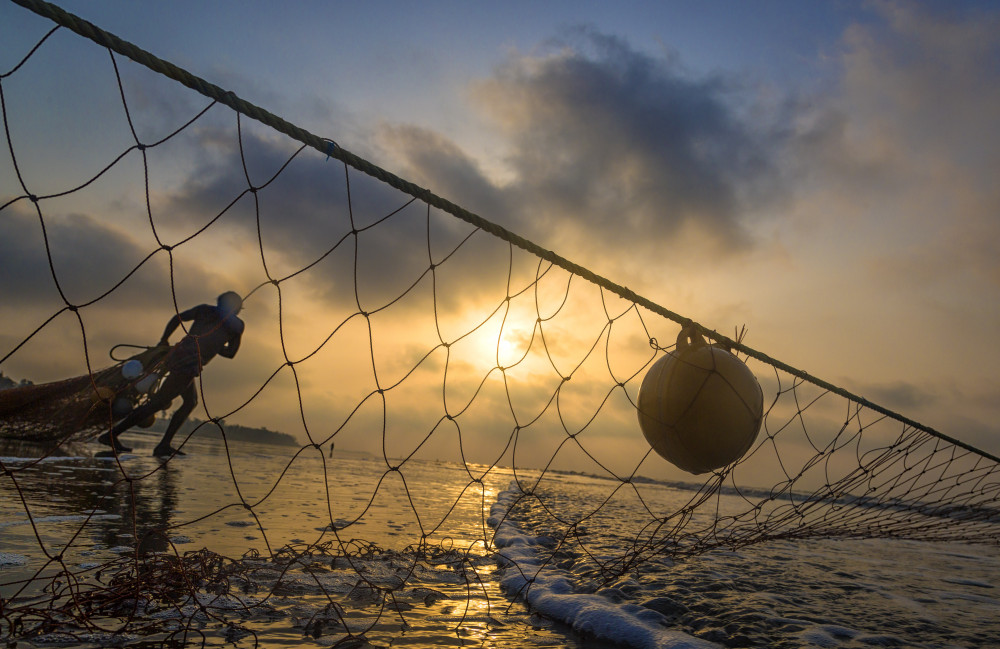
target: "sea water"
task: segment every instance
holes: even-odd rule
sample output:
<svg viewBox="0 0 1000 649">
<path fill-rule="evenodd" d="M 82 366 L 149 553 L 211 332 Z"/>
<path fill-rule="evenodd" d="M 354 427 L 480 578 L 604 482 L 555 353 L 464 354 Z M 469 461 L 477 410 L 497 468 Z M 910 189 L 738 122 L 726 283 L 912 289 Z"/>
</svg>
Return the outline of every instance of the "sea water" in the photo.
<svg viewBox="0 0 1000 649">
<path fill-rule="evenodd" d="M 774 540 L 736 550 L 718 550 L 676 561 L 650 553 L 623 572 L 613 568 L 654 519 L 682 506 L 693 494 L 682 486 L 652 483 L 626 488 L 616 481 L 582 475 L 513 470 L 508 468 L 393 459 L 319 450 L 191 439 L 184 447 L 188 454 L 163 464 L 148 455 L 156 438 L 128 437 L 136 452 L 105 458 L 93 444 L 41 459 L 30 449 L 5 449 L 0 487 L 0 596 L 28 598 L 23 579 L 55 569 L 47 557 L 58 556 L 84 580 L 108 561 L 142 552 L 182 553 L 203 548 L 248 562 L 265 594 L 249 594 L 240 602 L 258 605 L 237 619 L 256 632 L 259 646 L 367 646 L 354 638 L 362 629 L 369 645 L 528 647 L 1000 647 L 1000 549 L 994 546 L 870 539 Z M 268 560 L 283 547 L 304 547 L 333 540 L 368 548 L 348 562 L 301 563 L 294 571 Z M 57 630 L 18 646 L 94 646 L 142 642 L 140 636 L 60 635 Z M 359 586 L 360 573 L 370 585 L 406 583 L 394 592 L 393 610 Z M 345 606 L 346 624 L 315 624 L 332 597 Z M 255 646 L 252 635 L 209 636 L 208 645 Z M 412 562 L 404 550 L 420 543 L 431 561 Z M 696 514 L 690 525 L 710 524 L 714 511 Z M 233 602 L 215 597 L 211 604 L 224 609 Z M 721 497 L 719 507 L 740 506 Z"/>
</svg>

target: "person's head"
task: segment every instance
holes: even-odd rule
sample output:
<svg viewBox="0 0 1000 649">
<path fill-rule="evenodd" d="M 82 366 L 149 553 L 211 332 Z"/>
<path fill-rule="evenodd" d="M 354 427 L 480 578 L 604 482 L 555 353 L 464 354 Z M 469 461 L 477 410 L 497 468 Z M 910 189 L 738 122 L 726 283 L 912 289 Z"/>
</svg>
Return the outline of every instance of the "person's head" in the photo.
<svg viewBox="0 0 1000 649">
<path fill-rule="evenodd" d="M 228 314 L 235 315 L 242 309 L 242 298 L 236 293 L 232 291 L 229 291 L 219 295 L 217 303 L 218 308 Z"/>
</svg>

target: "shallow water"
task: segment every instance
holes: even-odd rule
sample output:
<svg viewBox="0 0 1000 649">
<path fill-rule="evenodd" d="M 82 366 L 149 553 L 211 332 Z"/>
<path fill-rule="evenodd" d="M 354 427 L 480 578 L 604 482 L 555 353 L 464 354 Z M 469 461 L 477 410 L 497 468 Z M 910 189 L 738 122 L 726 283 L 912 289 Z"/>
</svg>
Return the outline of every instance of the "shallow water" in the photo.
<svg viewBox="0 0 1000 649">
<path fill-rule="evenodd" d="M 191 440 L 183 447 L 188 454 L 163 463 L 149 456 L 156 437 L 129 437 L 136 450 L 116 458 L 100 456 L 102 447 L 84 444 L 65 455 L 33 459 L 30 449 L 7 448 L 0 459 L 11 474 L 0 479 L 0 595 L 28 600 L 46 581 L 24 588 L 23 579 L 53 575 L 61 567 L 50 559 L 59 556 L 67 567 L 87 578 L 111 560 L 126 568 L 135 552 L 179 554 L 204 548 L 234 559 L 253 553 L 265 558 L 287 545 L 301 551 L 310 546 L 346 548 L 351 561 L 321 555 L 291 563 L 249 559 L 240 563 L 255 586 L 242 601 L 261 604 L 250 613 L 233 611 L 227 617 L 257 632 L 260 646 L 332 645 L 362 631 L 373 644 L 520 646 L 603 646 L 578 637 L 555 621 L 533 616 L 522 605 L 511 605 L 492 576 L 497 564 L 484 541 L 493 535 L 485 520 L 497 493 L 514 475 L 508 470 L 412 461 L 396 472 L 381 459 L 340 452 L 331 457 L 309 450 L 246 443 L 228 450 L 220 441 Z M 89 646 L 163 638 L 103 635 L 75 630 L 77 642 L 57 632 L 32 639 L 32 645 Z M 210 636 L 209 644 L 223 644 L 235 636 L 225 630 L 209 631 L 207 625 L 199 629 Z M 336 621 L 322 613 L 331 600 L 343 605 L 344 619 Z M 421 542 L 428 550 L 420 562 L 400 551 Z M 229 598 L 213 598 L 217 610 L 240 609 L 239 603 Z M 174 617 L 198 616 L 197 602 L 186 602 Z M 253 646 L 252 637 L 235 633 L 242 646 Z M 376 589 L 393 590 L 390 598 Z"/>
<path fill-rule="evenodd" d="M 655 621 L 695 637 L 730 647 L 1000 647 L 1000 548 L 993 546 L 919 542 L 894 539 L 846 539 L 774 540 L 733 550 L 719 549 L 679 561 L 647 557 L 618 577 L 614 569 L 623 549 L 632 543 L 649 521 L 635 494 L 622 489 L 588 520 L 581 534 L 566 534 L 567 527 L 552 517 L 551 502 L 562 501 L 560 515 L 571 521 L 591 510 L 609 491 L 599 480 L 577 477 L 560 486 L 558 497 L 538 496 L 550 506 L 542 507 L 529 498 L 510 506 L 521 494 L 514 486 L 502 493 L 493 513 L 507 516 L 498 536 L 499 552 L 513 557 L 534 582 L 528 587 L 521 578 L 504 577 L 508 590 L 528 589 L 527 600 L 554 617 L 569 619 L 584 607 L 572 597 L 561 596 L 568 582 L 576 599 L 590 598 L 586 614 L 593 618 L 616 615 L 622 610 L 652 609 L 663 615 Z M 690 492 L 655 485 L 642 491 L 642 501 L 656 514 L 682 507 Z M 633 625 L 637 646 L 649 641 L 643 624 Z M 653 645 L 674 646 L 670 637 L 653 639 Z M 545 569 L 536 575 L 526 566 L 545 565 Z"/>
<path fill-rule="evenodd" d="M 30 641 L 36 646 L 95 646 L 165 639 L 170 629 L 204 632 L 208 645 L 254 646 L 253 630 L 260 646 L 349 646 L 360 633 L 374 646 L 542 646 L 781 647 L 992 647 L 1000 636 L 1000 551 L 997 547 L 890 540 L 774 540 L 735 551 L 717 550 L 678 562 L 649 553 L 627 570 L 615 563 L 656 516 L 674 511 L 690 499 L 692 491 L 659 484 L 629 486 L 580 475 L 551 474 L 534 486 L 535 474 L 518 472 L 516 477 L 540 496 L 511 509 L 519 493 L 511 469 L 411 461 L 394 470 L 395 461 L 343 453 L 328 457 L 316 450 L 246 444 L 226 450 L 221 442 L 193 439 L 184 447 L 190 454 L 162 464 L 147 455 L 156 438 L 132 437 L 137 450 L 118 459 L 95 457 L 96 444 L 36 462 L 22 449 L 6 449 L 0 481 L 0 595 L 22 599 L 37 594 L 20 580 L 57 571 L 56 555 L 85 581 L 110 560 L 127 567 L 134 552 L 176 555 L 204 548 L 235 559 L 255 550 L 231 577 L 240 586 L 223 595 L 205 591 L 166 608 L 143 610 L 166 621 L 159 636 L 77 633 L 74 639 L 55 629 Z M 691 526 L 709 524 L 717 510 L 696 513 Z M 287 544 L 298 551 L 267 559 Z M 720 509 L 741 504 L 721 497 Z M 419 543 L 421 552 L 404 552 Z"/>
</svg>

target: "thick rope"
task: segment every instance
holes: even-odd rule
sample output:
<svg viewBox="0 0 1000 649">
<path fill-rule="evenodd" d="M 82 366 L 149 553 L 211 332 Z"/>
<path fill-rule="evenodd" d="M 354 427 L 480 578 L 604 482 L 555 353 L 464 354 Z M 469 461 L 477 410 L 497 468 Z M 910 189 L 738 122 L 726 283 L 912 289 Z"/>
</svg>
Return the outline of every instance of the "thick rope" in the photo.
<svg viewBox="0 0 1000 649">
<path fill-rule="evenodd" d="M 324 139 L 277 116 L 148 52 L 53 4 L 39 0 L 10 0 L 16 3 L 136 62 L 143 65 L 282 133 L 428 204 L 452 215 L 596 285 L 685 327 L 696 326 L 705 337 L 821 388 L 855 402 L 864 407 L 998 463 L 1000 458 L 922 424 L 862 397 L 773 358 L 661 306 L 625 287 L 615 283 L 480 216 L 465 209 L 350 152 L 328 139 Z"/>
</svg>

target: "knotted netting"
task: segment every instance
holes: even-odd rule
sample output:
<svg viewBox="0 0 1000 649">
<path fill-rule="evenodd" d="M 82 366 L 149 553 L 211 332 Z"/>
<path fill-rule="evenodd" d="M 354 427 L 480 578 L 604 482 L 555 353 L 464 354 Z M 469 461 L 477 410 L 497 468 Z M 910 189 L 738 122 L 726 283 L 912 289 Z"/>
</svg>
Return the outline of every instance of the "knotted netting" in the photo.
<svg viewBox="0 0 1000 649">
<path fill-rule="evenodd" d="M 615 606 L 629 606 L 627 583 L 662 580 L 674 561 L 748 546 L 805 539 L 880 538 L 996 544 L 1000 527 L 998 459 L 777 361 L 735 340 L 696 324 L 286 122 L 46 4 L 23 2 L 59 24 L 0 75 L 5 142 L 0 229 L 17 262 L 5 265 L 3 302 L 0 364 L 13 376 L 32 372 L 35 383 L 0 391 L 0 433 L 8 442 L 37 444 L 3 453 L 0 602 L 3 638 L 43 643 L 255 645 L 307 642 L 350 647 L 427 634 L 485 643 L 551 607 L 563 592 L 602 593 Z M 762 428 L 750 450 L 734 463 L 696 478 L 653 454 L 636 425 L 637 396 L 644 374 L 691 327 L 745 359 L 765 394 Z M 154 438 L 131 433 L 137 452 L 95 454 L 87 443 L 114 423 L 113 399 L 99 397 L 98 387 L 140 402 L 145 398 L 120 371 L 128 357 L 156 363 L 155 342 L 165 319 L 234 285 L 244 296 L 247 332 L 237 358 L 214 361 L 199 378 L 197 421 L 179 435 L 186 457 L 148 458 Z M 26 93 L 48 75 L 54 87 L 80 66 L 111 100 L 84 112 L 67 93 Z M 235 426 L 281 426 L 298 444 L 281 446 L 234 442 Z M 69 70 L 48 54 L 55 40 L 70 39 L 79 55 Z M 74 141 L 43 120 L 72 114 Z M 105 352 L 124 342 L 139 347 L 109 359 Z"/>
</svg>

